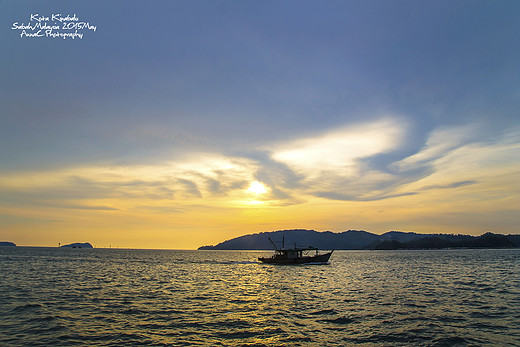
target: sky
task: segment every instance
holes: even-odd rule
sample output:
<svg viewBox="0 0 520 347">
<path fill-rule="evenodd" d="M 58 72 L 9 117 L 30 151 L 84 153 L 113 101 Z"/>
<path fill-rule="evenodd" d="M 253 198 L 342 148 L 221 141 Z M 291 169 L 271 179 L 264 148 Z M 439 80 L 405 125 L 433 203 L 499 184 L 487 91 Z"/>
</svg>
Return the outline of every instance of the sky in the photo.
<svg viewBox="0 0 520 347">
<path fill-rule="evenodd" d="M 61 1 L 0 0 L 0 241 L 11 241 L 23 246 L 54 246 L 74 242 L 89 242 L 96 247 L 192 249 L 250 233 L 299 228 L 327 231 L 364 230 L 379 234 L 392 230 L 479 235 L 487 232 L 520 234 L 520 26 L 518 1 L 297 0 Z M 35 24 L 56 26 L 47 33 L 48 27 L 24 28 Z M 40 30 L 41 37 L 27 36 Z"/>
</svg>

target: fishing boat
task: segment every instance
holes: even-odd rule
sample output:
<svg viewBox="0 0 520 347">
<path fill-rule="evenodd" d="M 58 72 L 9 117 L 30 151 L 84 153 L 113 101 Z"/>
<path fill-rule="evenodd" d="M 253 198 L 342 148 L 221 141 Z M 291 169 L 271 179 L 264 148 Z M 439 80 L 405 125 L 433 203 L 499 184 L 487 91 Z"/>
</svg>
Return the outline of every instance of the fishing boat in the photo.
<svg viewBox="0 0 520 347">
<path fill-rule="evenodd" d="M 294 248 L 286 249 L 282 246 L 282 248 L 277 248 L 273 241 L 269 237 L 269 240 L 275 249 L 274 255 L 270 257 L 259 257 L 258 260 L 263 263 L 278 264 L 327 264 L 329 259 L 333 252 L 333 250 L 325 253 L 320 253 L 318 248 L 309 246 L 310 247 L 298 247 L 294 244 Z"/>
</svg>

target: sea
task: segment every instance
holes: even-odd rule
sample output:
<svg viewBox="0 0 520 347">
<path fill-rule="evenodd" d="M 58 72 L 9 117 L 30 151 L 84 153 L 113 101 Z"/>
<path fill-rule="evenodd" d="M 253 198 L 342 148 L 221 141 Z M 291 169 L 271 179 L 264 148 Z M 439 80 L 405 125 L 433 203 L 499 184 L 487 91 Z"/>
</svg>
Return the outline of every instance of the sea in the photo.
<svg viewBox="0 0 520 347">
<path fill-rule="evenodd" d="M 354 346 L 520 346 L 520 249 L 469 249 L 381 251 L 335 251 L 327 265 L 272 265 L 259 263 L 257 258 L 271 253 L 262 251 L 206 251 L 0 247 L 0 346 Z"/>
</svg>

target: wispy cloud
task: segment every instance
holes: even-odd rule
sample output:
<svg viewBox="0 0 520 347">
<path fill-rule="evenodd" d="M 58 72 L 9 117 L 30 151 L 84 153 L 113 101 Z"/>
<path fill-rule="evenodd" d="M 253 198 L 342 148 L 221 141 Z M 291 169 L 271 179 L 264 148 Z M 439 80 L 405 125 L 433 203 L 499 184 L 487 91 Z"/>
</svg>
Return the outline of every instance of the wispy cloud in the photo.
<svg viewBox="0 0 520 347">
<path fill-rule="evenodd" d="M 332 192 L 315 192 L 314 195 L 318 197 L 321 197 L 333 200 L 350 201 L 375 201 L 394 198 L 413 195 L 419 194 L 416 192 L 412 192 L 397 194 L 373 194 L 367 197 L 356 195 L 350 195 Z"/>
<path fill-rule="evenodd" d="M 400 146 L 405 135 L 407 124 L 396 118 L 387 117 L 378 121 L 355 125 L 304 138 L 294 140 L 280 144 L 273 149 L 272 158 L 303 174 L 308 178 L 320 176 L 325 172 L 331 172 L 342 177 L 355 176 L 360 172 L 359 159 L 368 157 L 378 154 L 390 152 Z"/>
<path fill-rule="evenodd" d="M 88 167 L 73 168 L 59 171 L 18 173 L 3 176 L 0 187 L 5 200 L 64 207 L 106 210 L 121 208 L 103 201 L 126 199 L 127 203 L 144 199 L 148 201 L 166 201 L 168 208 L 184 199 L 226 199 L 234 201 L 247 200 L 247 187 L 254 181 L 259 181 L 270 189 L 261 196 L 248 198 L 277 205 L 300 204 L 313 196 L 332 200 L 351 201 L 374 201 L 412 195 L 428 190 L 461 188 L 479 183 L 483 180 L 475 173 L 487 171 L 486 164 L 495 170 L 513 159 L 519 140 L 513 131 L 493 140 L 493 144 L 476 142 L 480 135 L 475 126 L 447 128 L 434 131 L 426 141 L 426 145 L 410 156 L 382 166 L 374 159 L 381 155 L 398 153 L 407 136 L 407 123 L 398 118 L 387 117 L 377 121 L 351 126 L 271 145 L 268 150 L 238 153 L 229 156 L 205 153 L 193 154 L 192 158 L 155 165 Z"/>
<path fill-rule="evenodd" d="M 479 182 L 475 180 L 467 180 L 465 181 L 461 181 L 440 185 L 442 184 L 429 185 L 422 188 L 421 190 L 438 189 L 450 189 L 457 188 L 469 185 L 477 184 Z"/>
<path fill-rule="evenodd" d="M 442 157 L 451 151 L 463 145 L 479 140 L 479 135 L 481 135 L 481 128 L 471 123 L 471 125 L 448 127 L 433 130 L 428 139 L 424 147 L 418 152 L 402 160 L 395 163 L 392 167 L 401 172 L 415 170 L 431 164 L 434 160 Z"/>
<path fill-rule="evenodd" d="M 518 184 L 508 184 L 509 180 L 514 180 L 515 175 L 520 174 L 518 166 L 518 158 L 520 158 L 520 131 L 514 128 L 498 136 L 486 137 L 479 134 L 472 137 L 466 137 L 466 143 L 462 142 L 459 146 L 452 146 L 447 150 L 427 161 L 423 161 L 421 165 L 428 165 L 431 170 L 429 175 L 410 183 L 409 188 L 421 191 L 440 189 L 453 189 L 457 188 L 472 189 L 477 186 L 483 191 L 487 191 L 487 194 L 479 194 L 483 197 L 490 197 L 502 190 L 504 195 L 518 190 Z M 407 175 L 406 170 L 400 174 Z"/>
<path fill-rule="evenodd" d="M 177 179 L 177 182 L 181 184 L 184 188 L 184 192 L 185 191 L 190 195 L 198 198 L 202 197 L 202 195 L 196 183 L 190 180 L 184 179 Z"/>
<path fill-rule="evenodd" d="M 64 204 L 46 204 L 47 207 L 61 208 L 68 209 L 88 210 L 101 211 L 117 211 L 120 209 L 112 207 L 108 206 L 94 206 L 84 205 Z"/>
<path fill-rule="evenodd" d="M 393 152 L 401 147 L 406 136 L 408 128 L 407 122 L 398 117 L 385 117 L 379 120 L 345 127 L 279 144 L 272 149 L 272 159 L 284 165 L 298 180 L 298 188 L 301 193 L 336 200 L 367 200 L 382 199 L 386 196 L 394 196 L 380 190 L 396 184 L 399 179 L 391 174 L 371 166 L 365 159 L 375 156 Z"/>
</svg>

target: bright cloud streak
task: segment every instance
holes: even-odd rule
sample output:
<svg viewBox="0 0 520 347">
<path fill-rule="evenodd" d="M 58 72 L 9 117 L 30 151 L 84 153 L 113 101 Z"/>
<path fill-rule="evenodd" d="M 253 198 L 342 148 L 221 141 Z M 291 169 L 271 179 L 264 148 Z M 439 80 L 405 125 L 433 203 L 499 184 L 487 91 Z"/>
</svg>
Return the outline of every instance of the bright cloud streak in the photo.
<svg viewBox="0 0 520 347">
<path fill-rule="evenodd" d="M 490 190 L 502 191 L 507 196 L 511 196 L 512 191 L 516 194 L 520 193 L 520 185 L 514 182 L 520 175 L 518 164 L 520 156 L 520 131 L 513 130 L 496 139 L 493 144 L 484 143 L 476 141 L 454 148 L 431 160 L 429 164 L 434 168 L 434 173 L 423 179 L 417 181 L 407 187 L 409 189 L 421 189 L 425 187 L 437 187 L 448 186 L 454 182 L 472 182 L 487 186 Z M 484 199 L 490 199 L 492 194 L 489 189 Z M 499 181 L 504 181 L 498 186 Z"/>
<path fill-rule="evenodd" d="M 479 130 L 475 124 L 438 129 L 434 130 L 429 137 L 423 149 L 417 153 L 402 160 L 393 165 L 401 171 L 414 169 L 444 155 L 450 151 L 468 142 L 474 141 L 478 140 Z"/>
<path fill-rule="evenodd" d="M 406 123 L 396 118 L 386 118 L 378 121 L 347 127 L 316 136 L 300 139 L 281 145 L 273 150 L 273 158 L 286 164 L 299 172 L 304 172 L 309 179 L 315 179 L 328 172 L 341 177 L 355 176 L 360 170 L 357 160 L 370 156 L 389 152 L 399 147 L 406 133 Z"/>
<path fill-rule="evenodd" d="M 255 166 L 250 160 L 208 155 L 197 155 L 197 161 L 174 162 L 161 165 L 146 166 L 142 165 L 136 166 L 84 167 L 42 172 L 18 172 L 14 174 L 5 174 L 0 182 L 0 188 L 7 192 L 24 192 L 35 196 L 34 202 L 39 201 L 43 203 L 38 196 L 45 196 L 45 201 L 65 198 L 81 200 L 86 198 L 97 199 L 113 198 L 148 199 L 172 199 L 176 196 L 192 197 L 208 197 L 243 189 L 253 178 Z"/>
<path fill-rule="evenodd" d="M 280 145 L 273 150 L 272 158 L 288 166 L 297 174 L 302 176 L 302 185 L 301 194 L 314 195 L 330 199 L 349 200 L 367 200 L 379 198 L 390 195 L 382 191 L 384 186 L 390 184 L 396 178 L 391 174 L 369 166 L 365 161 L 373 156 L 387 154 L 399 149 L 406 138 L 409 124 L 401 118 L 395 117 L 386 117 L 379 120 L 336 129 L 326 133 L 301 139 L 296 139 L 291 142 Z"/>
</svg>

